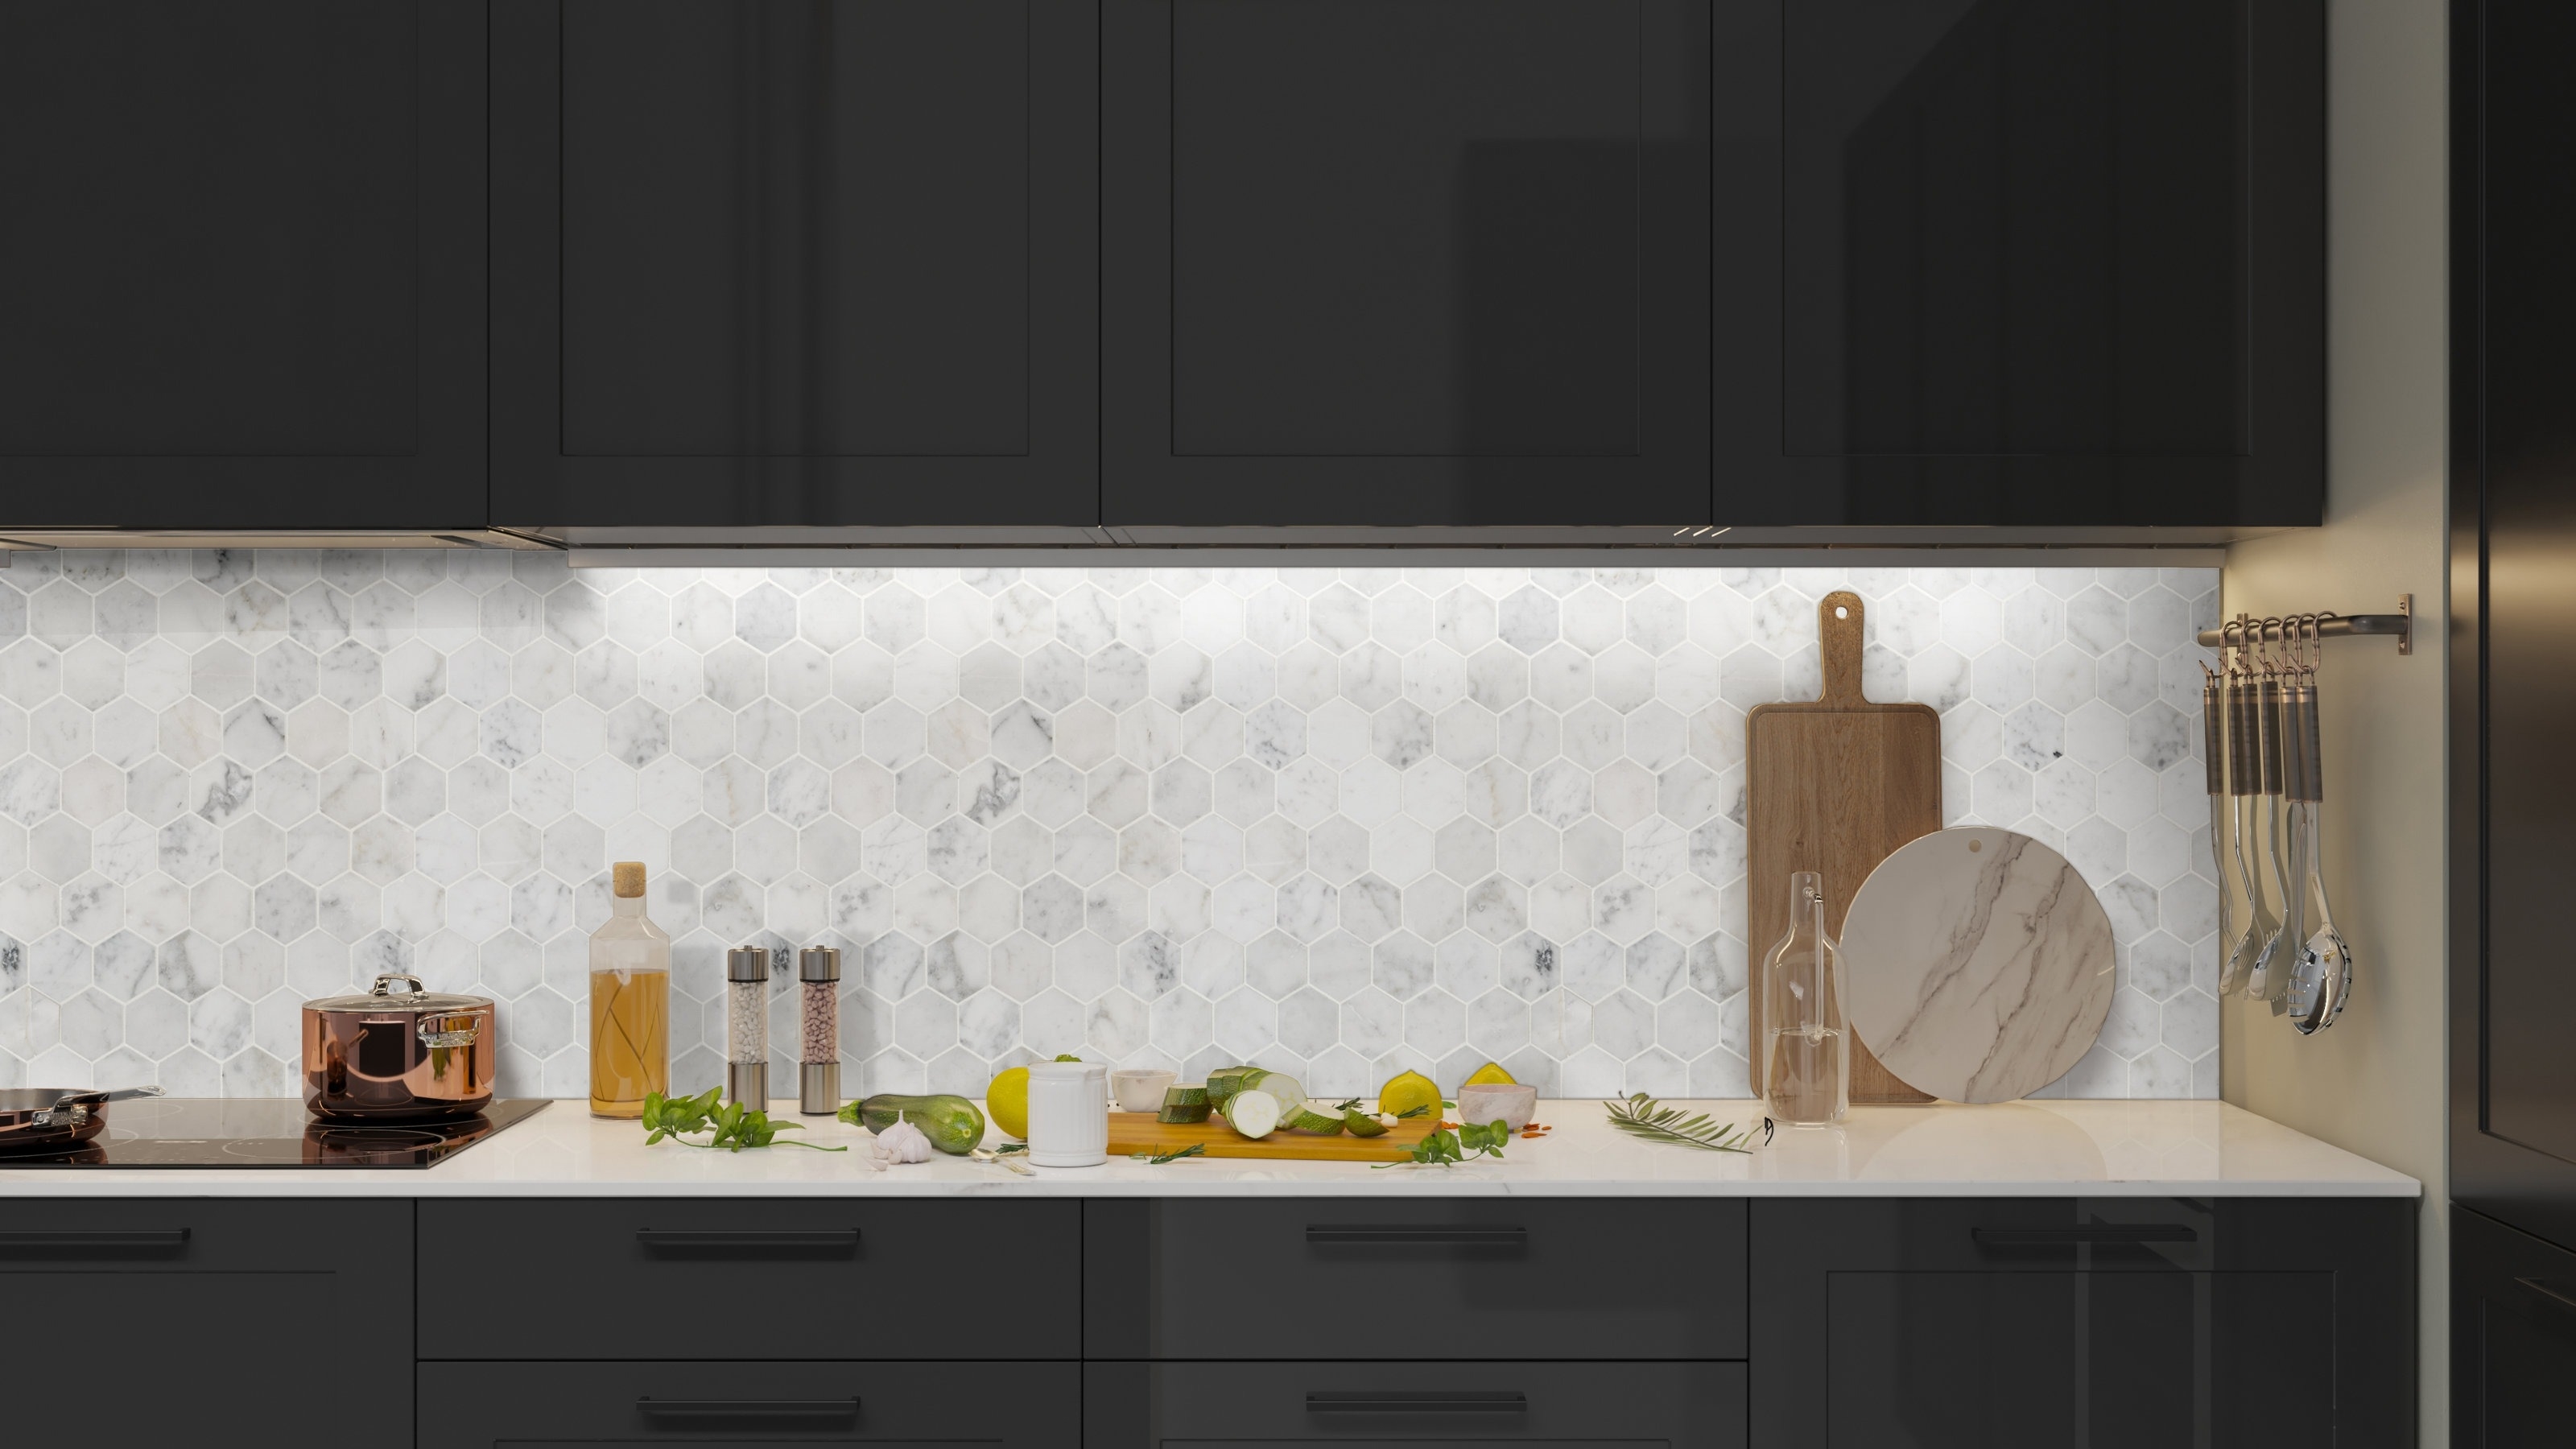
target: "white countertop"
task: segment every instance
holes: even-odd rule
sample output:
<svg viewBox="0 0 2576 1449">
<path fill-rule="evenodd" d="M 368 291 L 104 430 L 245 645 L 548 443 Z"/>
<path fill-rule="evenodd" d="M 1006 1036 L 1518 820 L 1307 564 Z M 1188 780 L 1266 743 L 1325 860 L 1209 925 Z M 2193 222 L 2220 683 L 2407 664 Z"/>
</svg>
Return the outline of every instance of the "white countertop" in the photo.
<svg viewBox="0 0 2576 1449">
<path fill-rule="evenodd" d="M 648 1148 L 637 1125 L 591 1118 L 578 1101 L 561 1101 L 428 1170 L 153 1170 L 0 1168 L 0 1197 L 154 1197 L 1013 1196 L 1435 1195 L 1805 1197 L 2069 1196 L 2420 1197 L 2417 1180 L 2228 1104 L 2204 1101 L 2032 1101 L 2001 1105 L 1856 1106 L 1841 1129 L 1780 1130 L 1771 1145 L 1741 1156 L 1635 1141 L 1611 1129 L 1597 1100 L 1542 1102 L 1535 1119 L 1556 1129 L 1543 1140 L 1513 1139 L 1506 1159 L 1450 1168 L 1198 1158 L 1158 1166 L 1124 1159 L 1085 1169 L 1033 1169 L 1031 1177 L 960 1157 L 870 1171 L 862 1160 L 868 1134 L 830 1119 L 797 1118 L 792 1101 L 772 1104 L 772 1117 L 809 1123 L 799 1138 L 856 1149 L 845 1154 L 780 1147 L 729 1154 L 667 1142 Z M 1747 1099 L 1679 1103 L 1724 1119 L 1759 1123 L 1758 1104 Z"/>
</svg>

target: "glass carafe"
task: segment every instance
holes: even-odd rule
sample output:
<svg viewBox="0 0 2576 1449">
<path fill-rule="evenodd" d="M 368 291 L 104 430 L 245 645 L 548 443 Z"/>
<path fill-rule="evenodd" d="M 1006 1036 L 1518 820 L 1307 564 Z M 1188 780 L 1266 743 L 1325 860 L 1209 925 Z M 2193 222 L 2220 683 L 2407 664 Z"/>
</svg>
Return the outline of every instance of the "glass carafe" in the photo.
<svg viewBox="0 0 2576 1449">
<path fill-rule="evenodd" d="M 612 913 L 589 942 L 591 1111 L 598 1117 L 640 1118 L 647 1093 L 669 1091 L 669 1047 L 668 1043 L 670 943 L 667 934 L 645 915 L 645 869 L 640 862 L 618 862 L 613 869 Z"/>
<path fill-rule="evenodd" d="M 1819 873 L 1801 872 L 1791 875 L 1789 929 L 1762 961 L 1763 1031 L 1753 1047 L 1767 1113 L 1783 1126 L 1823 1126 L 1839 1122 L 1847 1112 L 1851 1036 L 1845 1012 L 1845 981 L 1839 946 L 1825 930 L 1825 902 Z"/>
</svg>

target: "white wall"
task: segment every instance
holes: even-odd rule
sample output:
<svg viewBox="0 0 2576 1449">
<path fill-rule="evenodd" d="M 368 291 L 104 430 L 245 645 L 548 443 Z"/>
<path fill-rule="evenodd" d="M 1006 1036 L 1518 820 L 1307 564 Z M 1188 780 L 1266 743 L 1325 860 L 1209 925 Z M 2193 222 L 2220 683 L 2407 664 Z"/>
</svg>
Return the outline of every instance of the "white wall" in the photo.
<svg viewBox="0 0 2576 1449">
<path fill-rule="evenodd" d="M 2330 228 L 2330 483 L 2327 526 L 2235 546 L 2222 581 L 2223 612 L 2390 612 L 2402 591 L 2415 595 L 2418 644 L 2411 658 L 2374 639 L 2331 644 L 2323 680 L 2327 879 L 2340 925 L 2362 965 L 2349 1011 L 2330 1031 L 2302 1040 L 2264 1007 L 2229 1001 L 2222 1012 L 2225 1099 L 2408 1173 L 2426 1182 L 2421 1234 L 2422 1443 L 2447 1443 L 2447 1244 L 2445 1156 L 2445 830 L 2444 757 L 2447 35 L 2442 0 L 2334 0 L 2331 11 Z"/>
</svg>

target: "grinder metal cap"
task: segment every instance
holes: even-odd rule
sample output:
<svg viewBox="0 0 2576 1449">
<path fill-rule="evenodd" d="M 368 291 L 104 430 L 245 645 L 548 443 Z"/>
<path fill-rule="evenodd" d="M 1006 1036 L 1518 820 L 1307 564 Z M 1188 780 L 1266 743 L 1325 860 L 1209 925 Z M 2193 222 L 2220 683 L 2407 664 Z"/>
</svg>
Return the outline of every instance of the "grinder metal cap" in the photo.
<svg viewBox="0 0 2576 1449">
<path fill-rule="evenodd" d="M 731 949 L 727 956 L 727 980 L 735 982 L 766 982 L 770 975 L 770 954 L 766 947 L 743 946 Z"/>
<path fill-rule="evenodd" d="M 835 982 L 841 979 L 841 951 L 837 948 L 818 946 L 807 946 L 799 952 L 799 980 L 809 982 Z"/>
</svg>

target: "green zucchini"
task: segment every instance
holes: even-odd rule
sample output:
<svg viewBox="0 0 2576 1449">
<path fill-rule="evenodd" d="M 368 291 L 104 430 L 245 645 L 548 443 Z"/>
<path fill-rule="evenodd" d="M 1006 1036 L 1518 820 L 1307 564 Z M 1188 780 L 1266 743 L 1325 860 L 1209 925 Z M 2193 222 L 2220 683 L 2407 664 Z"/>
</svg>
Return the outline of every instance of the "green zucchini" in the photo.
<svg viewBox="0 0 2576 1449">
<path fill-rule="evenodd" d="M 1203 1085 L 1185 1084 L 1167 1088 L 1157 1121 L 1169 1124 L 1195 1124 L 1207 1122 L 1211 1114 L 1208 1090 Z"/>
<path fill-rule="evenodd" d="M 952 1155 L 968 1155 L 980 1147 L 985 1133 L 985 1117 L 972 1101 L 960 1096 L 946 1094 L 928 1095 L 879 1094 L 844 1106 L 838 1115 L 841 1121 L 863 1125 L 873 1133 L 893 1125 L 900 1118 L 919 1128 L 939 1151 Z"/>
<path fill-rule="evenodd" d="M 1372 1138 L 1384 1135 L 1391 1129 L 1375 1113 L 1363 1111 L 1355 1107 L 1344 1110 L 1343 1119 L 1349 1134 L 1356 1138 Z"/>
<path fill-rule="evenodd" d="M 1235 1092 L 1228 1101 L 1223 1115 L 1230 1126 L 1245 1138 L 1257 1139 L 1267 1137 L 1279 1125 L 1282 1109 L 1279 1100 L 1263 1090 L 1248 1088 Z"/>
<path fill-rule="evenodd" d="M 1221 1113 L 1227 1101 L 1244 1085 L 1243 1079 L 1259 1072 L 1257 1068 L 1239 1065 L 1217 1068 L 1209 1073 L 1206 1080 L 1206 1088 L 1210 1105 Z"/>
<path fill-rule="evenodd" d="M 1339 1135 L 1346 1126 L 1342 1113 L 1331 1104 L 1318 1101 L 1301 1101 L 1286 1108 L 1279 1126 L 1286 1130 L 1313 1135 Z"/>
</svg>

